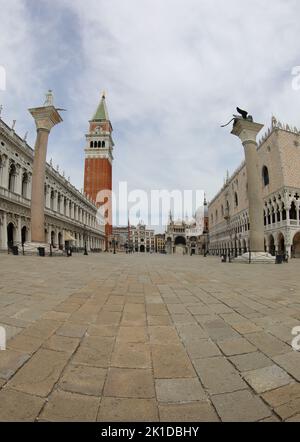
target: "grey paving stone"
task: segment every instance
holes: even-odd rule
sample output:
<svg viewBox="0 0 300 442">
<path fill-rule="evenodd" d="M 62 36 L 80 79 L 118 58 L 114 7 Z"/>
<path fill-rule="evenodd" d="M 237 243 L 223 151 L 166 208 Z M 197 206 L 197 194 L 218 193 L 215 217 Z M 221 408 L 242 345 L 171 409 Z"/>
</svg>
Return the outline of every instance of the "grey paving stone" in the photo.
<svg viewBox="0 0 300 442">
<path fill-rule="evenodd" d="M 244 374 L 244 378 L 251 386 L 257 393 L 262 393 L 271 390 L 275 389 L 288 384 L 292 382 L 292 378 L 282 369 L 276 365 L 270 366 L 251 371 Z"/>
<path fill-rule="evenodd" d="M 212 401 L 220 417 L 223 422 L 252 422 L 259 421 L 272 415 L 271 412 L 261 399 L 254 395 L 247 390 L 219 395 L 213 396 Z"/>
<path fill-rule="evenodd" d="M 264 353 L 258 352 L 253 352 L 255 353 L 244 354 L 230 357 L 229 359 L 237 369 L 241 372 L 249 371 L 258 369 L 273 365 L 273 361 L 263 354 Z"/>
<path fill-rule="evenodd" d="M 213 358 L 203 359 L 198 359 L 194 361 L 194 365 L 200 379 L 205 388 L 209 391 L 210 394 L 217 394 L 230 392 L 247 388 L 247 384 L 243 381 L 237 370 L 223 357 L 217 357 Z"/>
<path fill-rule="evenodd" d="M 156 388 L 157 398 L 159 402 L 173 403 L 177 403 L 199 401 L 205 401 L 207 398 L 205 393 L 198 379 L 199 378 L 193 378 L 189 379 L 157 379 L 155 382 Z"/>
</svg>

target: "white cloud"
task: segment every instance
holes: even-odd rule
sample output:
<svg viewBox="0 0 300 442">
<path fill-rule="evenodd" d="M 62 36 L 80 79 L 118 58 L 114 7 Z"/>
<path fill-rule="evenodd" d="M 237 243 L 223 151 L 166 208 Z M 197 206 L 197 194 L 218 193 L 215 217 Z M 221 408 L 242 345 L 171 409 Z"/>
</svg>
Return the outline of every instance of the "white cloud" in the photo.
<svg viewBox="0 0 300 442">
<path fill-rule="evenodd" d="M 243 158 L 242 146 L 220 124 L 226 122 L 237 105 L 248 109 L 256 119 L 269 125 L 272 112 L 283 120 L 299 126 L 299 92 L 292 89 L 291 69 L 299 64 L 300 42 L 298 35 L 299 2 L 295 0 L 283 0 L 242 2 L 238 0 L 221 1 L 177 0 L 53 0 L 45 25 L 50 42 L 39 41 L 37 32 L 31 35 L 33 1 L 3 2 L 2 11 L 9 16 L 0 45 L 5 54 L 11 81 L 15 86 L 5 96 L 10 110 L 14 105 L 21 120 L 28 102 L 36 103 L 38 93 L 47 88 L 46 81 L 54 77 L 53 89 L 61 91 L 56 101 L 69 108 L 64 122 L 53 139 L 52 153 L 69 175 L 72 170 L 72 180 L 82 188 L 84 134 L 87 129 L 89 119 L 98 103 L 101 90 L 105 89 L 116 142 L 114 172 L 115 183 L 127 179 L 131 188 L 198 188 L 206 190 L 210 199 L 221 185 L 227 168 L 233 171 Z M 13 19 L 16 24 L 16 31 L 10 40 Z"/>
</svg>

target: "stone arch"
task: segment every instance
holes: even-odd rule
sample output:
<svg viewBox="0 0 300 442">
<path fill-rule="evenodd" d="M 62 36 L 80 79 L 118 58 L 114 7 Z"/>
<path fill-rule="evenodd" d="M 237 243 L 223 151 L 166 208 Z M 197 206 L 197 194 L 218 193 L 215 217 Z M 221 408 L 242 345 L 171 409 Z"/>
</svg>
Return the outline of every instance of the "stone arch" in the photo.
<svg viewBox="0 0 300 442">
<path fill-rule="evenodd" d="M 13 222 L 9 222 L 7 226 L 7 239 L 8 247 L 10 248 L 14 245 L 16 234 L 16 228 Z"/>
<path fill-rule="evenodd" d="M 24 244 L 28 239 L 27 236 L 28 238 L 28 232 L 27 227 L 26 225 L 22 227 L 21 232 L 21 240 L 23 246 Z"/>
<path fill-rule="evenodd" d="M 59 232 L 58 235 L 58 245 L 60 249 L 63 249 L 63 236 L 62 232 Z"/>
<path fill-rule="evenodd" d="M 186 239 L 182 236 L 177 236 L 175 239 L 175 245 L 184 245 L 185 247 L 186 243 Z"/>
<path fill-rule="evenodd" d="M 300 258 L 300 231 L 296 232 L 293 238 L 292 247 L 292 257 L 295 258 Z"/>
<path fill-rule="evenodd" d="M 271 255 L 275 256 L 276 252 L 275 241 L 274 237 L 271 233 L 268 238 L 268 242 L 269 252 Z"/>
<path fill-rule="evenodd" d="M 280 254 L 281 255 L 286 253 L 285 240 L 284 234 L 281 232 L 280 231 L 277 235 L 277 240 L 278 254 Z"/>
</svg>

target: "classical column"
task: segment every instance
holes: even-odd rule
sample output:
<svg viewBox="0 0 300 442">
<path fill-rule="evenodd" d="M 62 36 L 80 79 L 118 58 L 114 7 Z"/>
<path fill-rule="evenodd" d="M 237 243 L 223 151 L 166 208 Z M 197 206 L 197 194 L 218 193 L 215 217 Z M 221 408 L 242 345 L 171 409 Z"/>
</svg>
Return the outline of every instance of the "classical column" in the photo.
<svg viewBox="0 0 300 442">
<path fill-rule="evenodd" d="M 50 203 L 51 193 L 51 189 L 49 185 L 46 185 L 46 192 L 45 199 L 46 197 L 46 202 L 45 204 L 46 208 L 50 208 Z"/>
<path fill-rule="evenodd" d="M 22 186 L 23 170 L 19 164 L 16 164 L 16 170 L 15 185 L 14 192 L 18 194 L 18 195 L 22 195 Z"/>
<path fill-rule="evenodd" d="M 3 154 L 2 159 L 2 166 L 1 183 L 2 187 L 6 188 L 7 190 L 8 186 L 8 182 L 9 166 L 9 161 L 7 156 Z"/>
<path fill-rule="evenodd" d="M 250 226 L 249 237 L 249 250 L 252 255 L 246 254 L 239 258 L 251 260 L 256 261 L 271 260 L 270 255 L 265 252 L 264 245 L 264 209 L 262 193 L 261 189 L 262 185 L 261 180 L 261 175 L 259 167 L 259 160 L 257 150 L 257 146 L 256 137 L 259 132 L 263 128 L 262 124 L 256 123 L 249 119 L 236 117 L 234 122 L 232 134 L 239 137 L 244 147 L 248 187 L 249 217 Z"/>
<path fill-rule="evenodd" d="M 17 221 L 17 225 L 16 240 L 18 243 L 22 243 L 22 230 L 21 232 L 22 226 L 22 221 L 21 216 L 19 216 Z"/>
<path fill-rule="evenodd" d="M 46 160 L 48 139 L 51 129 L 63 120 L 56 109 L 53 105 L 52 97 L 48 94 L 45 106 L 36 108 L 29 109 L 29 111 L 34 118 L 37 130 L 37 136 L 35 146 L 33 169 L 32 182 L 31 213 L 31 241 L 35 243 L 45 243 L 44 221 L 45 217 L 44 213 L 45 207 L 45 195 L 44 190 L 45 178 Z"/>
<path fill-rule="evenodd" d="M 2 217 L 2 223 L 1 228 L 2 232 L 1 237 L 1 244 L 0 248 L 5 249 L 7 249 L 7 217 L 6 212 L 3 212 Z"/>
</svg>

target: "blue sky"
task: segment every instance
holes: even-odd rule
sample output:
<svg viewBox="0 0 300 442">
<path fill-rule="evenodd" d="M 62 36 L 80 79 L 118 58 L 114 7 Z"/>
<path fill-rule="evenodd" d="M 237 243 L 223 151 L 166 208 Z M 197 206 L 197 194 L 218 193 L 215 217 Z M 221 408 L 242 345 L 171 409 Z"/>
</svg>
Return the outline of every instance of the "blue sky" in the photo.
<svg viewBox="0 0 300 442">
<path fill-rule="evenodd" d="M 244 158 L 240 142 L 229 134 L 229 129 L 221 129 L 220 125 L 228 120 L 237 105 L 248 109 L 257 121 L 270 125 L 272 112 L 281 120 L 300 127 L 300 91 L 293 91 L 291 69 L 300 65 L 300 48 L 299 29 L 300 3 L 296 0 L 253 0 L 249 2 L 234 0 L 113 0 L 0 0 L 1 19 L 0 52 L 0 65 L 5 67 L 7 75 L 7 91 L 0 91 L 0 102 L 3 106 L 2 118 L 9 124 L 16 118 L 16 131 L 21 135 L 29 131 L 28 141 L 33 145 L 35 138 L 34 122 L 26 109 L 42 104 L 46 90 L 52 88 L 55 95 L 55 104 L 68 110 L 63 116 L 64 123 L 56 127 L 51 134 L 48 153 L 79 189 L 83 188 L 83 170 L 85 138 L 89 120 L 98 104 L 102 90 L 106 91 L 108 108 L 114 130 L 115 151 L 114 174 L 114 187 L 121 181 L 128 181 L 129 189 L 204 189 L 210 200 L 221 186 L 227 169 L 232 173 Z"/>
</svg>

